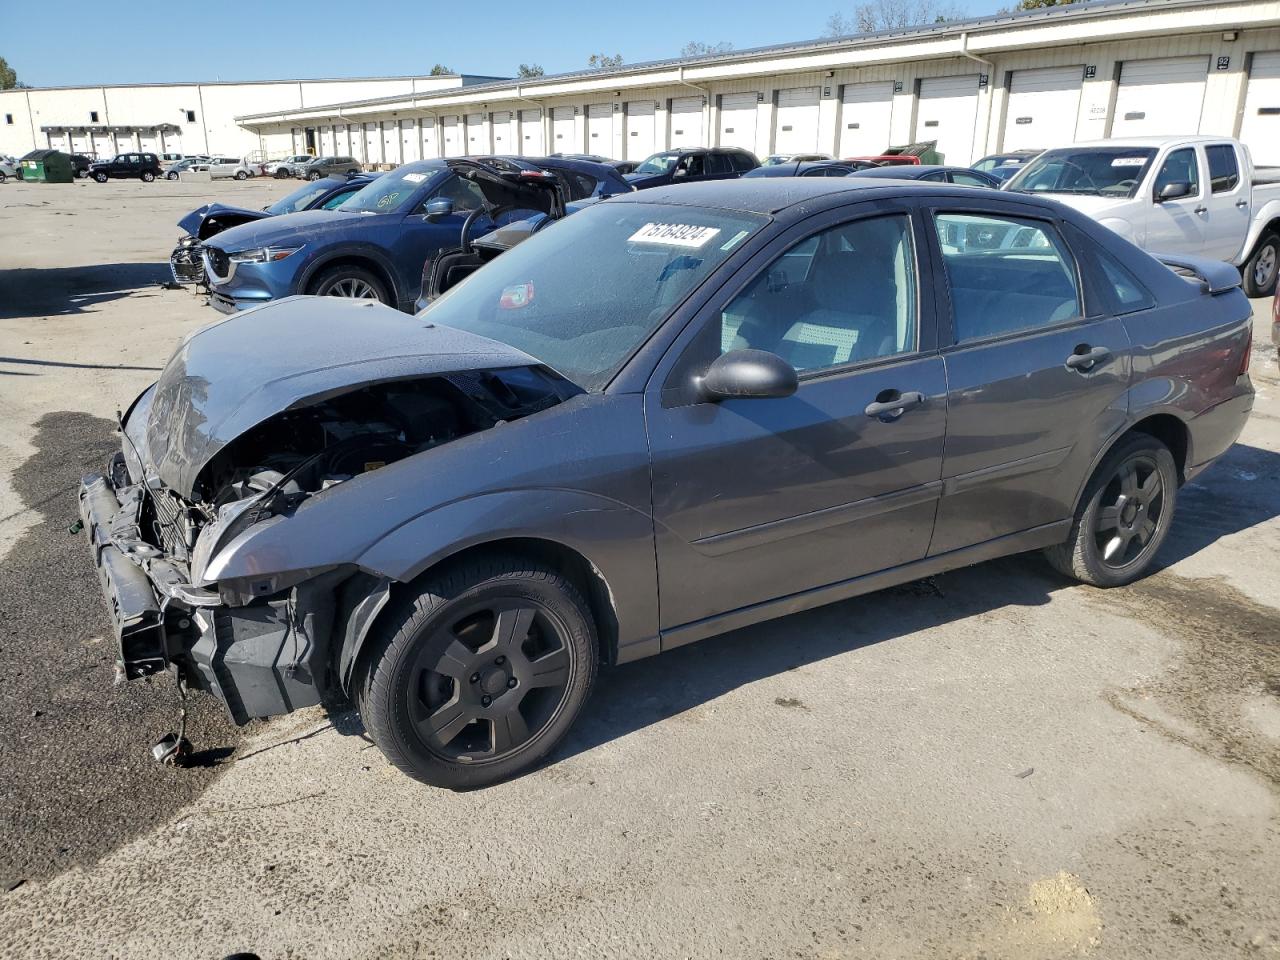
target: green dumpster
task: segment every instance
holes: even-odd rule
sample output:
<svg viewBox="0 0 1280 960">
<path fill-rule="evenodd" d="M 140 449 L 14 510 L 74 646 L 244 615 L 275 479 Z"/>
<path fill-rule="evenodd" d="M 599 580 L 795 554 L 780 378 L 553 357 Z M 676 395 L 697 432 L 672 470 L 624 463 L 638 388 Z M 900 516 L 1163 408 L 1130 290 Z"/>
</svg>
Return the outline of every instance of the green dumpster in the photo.
<svg viewBox="0 0 1280 960">
<path fill-rule="evenodd" d="M 19 162 L 23 180 L 53 183 L 71 183 L 74 179 L 74 169 L 70 156 L 59 151 L 47 149 L 45 150 L 34 150 L 23 156 Z"/>
</svg>

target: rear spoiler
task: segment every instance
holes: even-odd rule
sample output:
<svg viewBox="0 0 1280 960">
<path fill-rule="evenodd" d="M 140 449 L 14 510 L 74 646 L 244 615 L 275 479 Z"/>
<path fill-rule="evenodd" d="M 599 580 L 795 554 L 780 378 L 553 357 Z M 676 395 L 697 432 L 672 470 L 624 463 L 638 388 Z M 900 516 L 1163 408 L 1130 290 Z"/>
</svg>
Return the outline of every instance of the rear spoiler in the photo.
<svg viewBox="0 0 1280 960">
<path fill-rule="evenodd" d="M 1187 279 L 1198 281 L 1203 293 L 1215 295 L 1224 293 L 1241 286 L 1241 277 L 1237 268 L 1221 261 L 1179 254 L 1153 253 L 1155 258 L 1179 275 Z"/>
</svg>

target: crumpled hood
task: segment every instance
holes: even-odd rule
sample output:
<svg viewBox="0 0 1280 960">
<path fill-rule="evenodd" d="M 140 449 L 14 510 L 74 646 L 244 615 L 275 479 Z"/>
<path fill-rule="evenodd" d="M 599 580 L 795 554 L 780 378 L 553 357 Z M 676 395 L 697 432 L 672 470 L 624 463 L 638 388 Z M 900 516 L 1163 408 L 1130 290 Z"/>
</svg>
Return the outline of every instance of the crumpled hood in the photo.
<svg viewBox="0 0 1280 960">
<path fill-rule="evenodd" d="M 272 216 L 267 211 L 250 209 L 213 202 L 204 205 L 190 212 L 176 223 L 188 235 L 195 236 L 205 222 L 211 218 L 228 216 L 253 220 L 263 219 Z"/>
<path fill-rule="evenodd" d="M 236 314 L 193 333 L 179 347 L 156 382 L 135 404 L 126 427 L 148 468 L 179 495 L 192 500 L 202 470 L 225 445 L 274 415 L 375 383 L 473 370 L 539 365 L 539 361 L 508 345 L 411 316 L 376 302 L 318 297 L 292 297 Z"/>
<path fill-rule="evenodd" d="M 231 252 L 264 246 L 285 244 L 300 238 L 303 243 L 316 241 L 330 232 L 351 227 L 352 223 L 361 219 L 378 220 L 394 214 L 362 214 L 346 213 L 333 210 L 310 210 L 275 216 L 268 216 L 264 219 L 230 228 L 218 234 L 212 244 L 225 251 Z"/>
</svg>

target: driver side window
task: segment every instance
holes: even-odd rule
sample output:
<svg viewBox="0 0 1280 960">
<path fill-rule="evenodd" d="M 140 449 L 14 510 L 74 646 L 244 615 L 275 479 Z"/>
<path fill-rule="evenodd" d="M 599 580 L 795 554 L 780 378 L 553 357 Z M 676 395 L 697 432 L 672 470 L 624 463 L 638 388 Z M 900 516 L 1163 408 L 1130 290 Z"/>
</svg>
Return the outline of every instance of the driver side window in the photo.
<svg viewBox="0 0 1280 960">
<path fill-rule="evenodd" d="M 1157 198 L 1169 183 L 1184 182 L 1190 184 L 1189 196 L 1198 196 L 1200 191 L 1197 158 L 1193 149 L 1179 149 L 1170 153 L 1161 167 L 1154 184 L 1154 193 Z"/>
<path fill-rule="evenodd" d="M 452 175 L 429 197 L 427 202 L 436 199 L 449 199 L 453 201 L 454 213 L 464 213 L 479 209 L 485 204 L 482 192 L 475 184 L 456 175 Z"/>
<path fill-rule="evenodd" d="M 801 372 L 816 371 L 915 351 L 917 344 L 917 279 L 909 218 L 905 214 L 876 217 L 840 224 L 795 245 L 778 258 L 722 310 L 719 320 L 719 353 L 748 348 L 776 353 Z"/>
</svg>

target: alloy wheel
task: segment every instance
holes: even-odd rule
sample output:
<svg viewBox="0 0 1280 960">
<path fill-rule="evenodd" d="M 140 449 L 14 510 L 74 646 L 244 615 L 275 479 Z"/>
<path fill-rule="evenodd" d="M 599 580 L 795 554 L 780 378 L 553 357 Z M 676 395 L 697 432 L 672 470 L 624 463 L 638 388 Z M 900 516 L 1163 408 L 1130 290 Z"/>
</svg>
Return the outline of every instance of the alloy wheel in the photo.
<svg viewBox="0 0 1280 960">
<path fill-rule="evenodd" d="M 1259 252 L 1254 265 L 1254 277 L 1255 285 L 1261 289 L 1269 289 L 1274 279 L 1278 263 L 1277 248 L 1275 244 L 1268 244 Z"/>
<path fill-rule="evenodd" d="M 524 747 L 546 730 L 564 707 L 575 668 L 568 629 L 546 606 L 527 598 L 484 601 L 456 608 L 421 645 L 409 679 L 409 717 L 418 738 L 430 752 L 448 761 L 465 763 L 501 760 Z"/>
<path fill-rule="evenodd" d="M 377 292 L 371 284 L 357 277 L 346 277 L 333 282 L 324 295 L 329 296 L 359 299 L 371 299 L 376 300 L 380 299 Z"/>
<path fill-rule="evenodd" d="M 1155 537 L 1163 518 L 1164 488 L 1159 469 L 1154 457 L 1144 454 L 1122 460 L 1102 491 L 1093 524 L 1093 534 L 1099 557 L 1106 566 L 1117 569 L 1129 566 L 1141 559 Z"/>
</svg>

